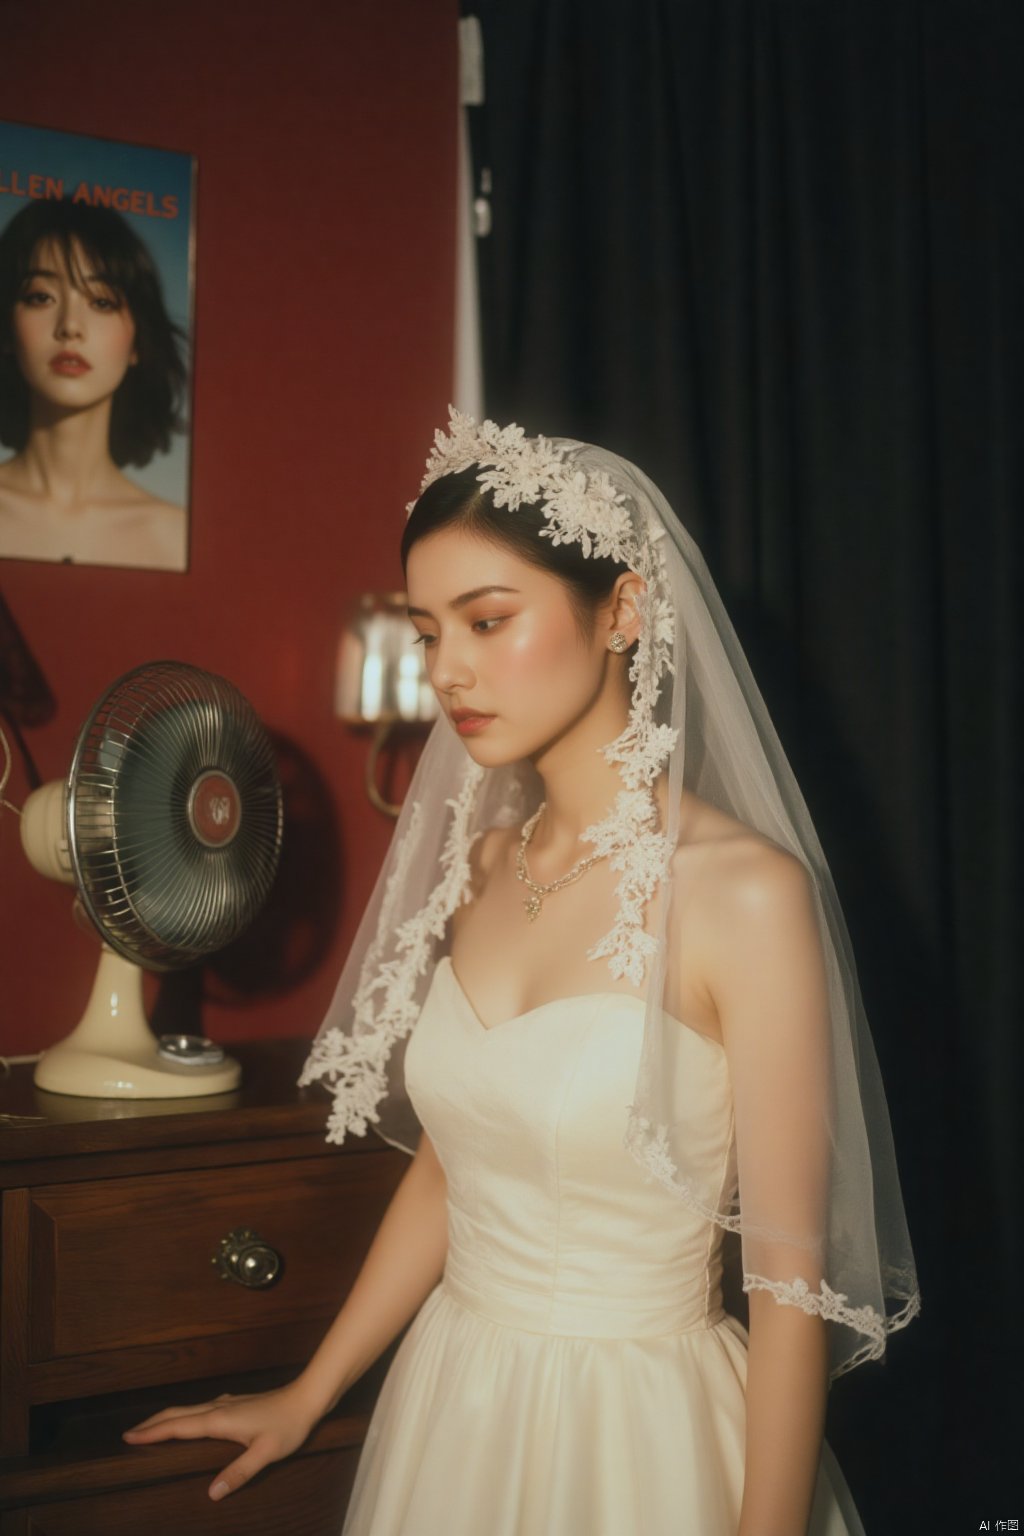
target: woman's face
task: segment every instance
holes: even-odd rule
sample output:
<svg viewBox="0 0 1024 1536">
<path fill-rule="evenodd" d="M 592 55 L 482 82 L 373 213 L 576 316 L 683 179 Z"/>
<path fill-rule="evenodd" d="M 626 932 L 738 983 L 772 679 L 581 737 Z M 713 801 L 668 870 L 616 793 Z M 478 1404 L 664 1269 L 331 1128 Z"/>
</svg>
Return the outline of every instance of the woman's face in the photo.
<svg viewBox="0 0 1024 1536">
<path fill-rule="evenodd" d="M 406 569 L 409 611 L 424 648 L 429 677 L 444 711 L 463 738 L 470 755 L 483 766 L 495 766 L 532 756 L 554 741 L 586 713 L 600 693 L 608 652 L 597 632 L 590 643 L 581 637 L 565 585 L 556 577 L 522 560 L 504 545 L 451 527 L 427 536 L 411 548 Z"/>
<path fill-rule="evenodd" d="M 84 409 L 112 396 L 122 381 L 130 365 L 135 362 L 135 324 L 127 304 L 91 270 L 91 264 L 80 249 L 75 251 L 75 274 L 70 273 L 59 247 L 45 242 L 38 247 L 14 307 L 12 326 L 15 359 L 33 396 L 63 410 Z"/>
</svg>

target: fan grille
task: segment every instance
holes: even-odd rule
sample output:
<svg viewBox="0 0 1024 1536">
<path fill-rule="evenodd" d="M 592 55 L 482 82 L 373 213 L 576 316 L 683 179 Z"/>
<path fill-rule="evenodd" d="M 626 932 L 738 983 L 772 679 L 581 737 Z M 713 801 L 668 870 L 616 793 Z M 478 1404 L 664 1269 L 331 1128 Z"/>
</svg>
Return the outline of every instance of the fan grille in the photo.
<svg viewBox="0 0 1024 1536">
<path fill-rule="evenodd" d="M 245 697 L 227 680 L 183 663 L 159 661 L 134 669 L 107 690 L 82 728 L 70 770 L 68 796 L 69 845 L 83 901 L 106 942 L 124 956 L 157 971 L 185 966 L 225 946 L 248 925 L 267 897 L 277 870 L 282 830 L 282 799 L 269 738 Z"/>
</svg>

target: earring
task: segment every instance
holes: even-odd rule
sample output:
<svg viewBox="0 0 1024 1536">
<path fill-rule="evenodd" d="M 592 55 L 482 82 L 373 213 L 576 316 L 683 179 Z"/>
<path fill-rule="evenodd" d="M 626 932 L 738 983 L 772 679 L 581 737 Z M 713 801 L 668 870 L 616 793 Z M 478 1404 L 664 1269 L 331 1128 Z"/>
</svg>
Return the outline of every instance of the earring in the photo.
<svg viewBox="0 0 1024 1536">
<path fill-rule="evenodd" d="M 609 641 L 609 646 L 611 650 L 617 653 L 621 653 L 628 649 L 630 643 L 625 635 L 621 632 L 617 630 L 611 634 Z"/>
</svg>

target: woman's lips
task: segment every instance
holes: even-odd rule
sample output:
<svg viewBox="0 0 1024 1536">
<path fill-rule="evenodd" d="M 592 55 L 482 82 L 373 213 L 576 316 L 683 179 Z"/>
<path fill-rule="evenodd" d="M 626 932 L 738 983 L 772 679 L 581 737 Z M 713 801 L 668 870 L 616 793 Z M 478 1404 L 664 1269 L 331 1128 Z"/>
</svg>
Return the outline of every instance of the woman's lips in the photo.
<svg viewBox="0 0 1024 1536">
<path fill-rule="evenodd" d="M 459 735 L 475 734 L 485 728 L 496 716 L 490 715 L 467 715 L 460 718 L 453 717 Z"/>
<path fill-rule="evenodd" d="M 91 365 L 80 355 L 72 353 L 59 353 L 52 359 L 49 366 L 51 370 L 63 376 L 74 377 L 80 376 L 86 372 L 91 371 Z"/>
</svg>

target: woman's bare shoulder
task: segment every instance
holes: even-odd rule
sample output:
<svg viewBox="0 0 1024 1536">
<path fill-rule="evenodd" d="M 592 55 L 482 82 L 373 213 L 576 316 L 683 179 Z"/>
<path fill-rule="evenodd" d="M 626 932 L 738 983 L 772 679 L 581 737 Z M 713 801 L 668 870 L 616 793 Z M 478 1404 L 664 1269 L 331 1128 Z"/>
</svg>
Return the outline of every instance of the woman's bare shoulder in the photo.
<svg viewBox="0 0 1024 1536">
<path fill-rule="evenodd" d="M 692 1018 L 700 1027 L 724 1044 L 721 1001 L 735 980 L 762 974 L 764 954 L 790 955 L 794 965 L 813 963 L 809 944 L 816 934 L 810 895 L 810 877 L 801 861 L 767 836 L 688 792 L 682 802 L 679 840 L 671 862 L 674 893 L 669 941 L 678 955 L 681 968 L 681 1018 Z"/>
<path fill-rule="evenodd" d="M 124 542 L 125 563 L 181 571 L 186 569 L 188 519 L 184 509 L 154 494 L 122 475 L 122 494 L 112 502 L 112 510 L 117 513 L 118 535 Z"/>
<path fill-rule="evenodd" d="M 791 887 L 806 883 L 806 872 L 800 860 L 775 841 L 687 790 L 681 802 L 679 835 L 672 861 L 673 880 L 696 894 L 699 889 L 702 906 L 713 909 L 771 900 Z"/>
<path fill-rule="evenodd" d="M 126 514 L 143 515 L 164 525 L 177 527 L 185 517 L 184 508 L 158 495 L 144 486 L 121 473 L 119 477 L 118 494 L 111 498 L 111 504 Z"/>
</svg>

